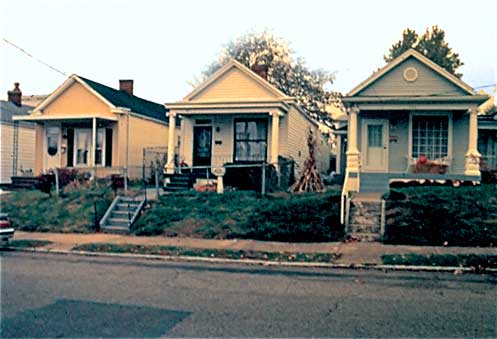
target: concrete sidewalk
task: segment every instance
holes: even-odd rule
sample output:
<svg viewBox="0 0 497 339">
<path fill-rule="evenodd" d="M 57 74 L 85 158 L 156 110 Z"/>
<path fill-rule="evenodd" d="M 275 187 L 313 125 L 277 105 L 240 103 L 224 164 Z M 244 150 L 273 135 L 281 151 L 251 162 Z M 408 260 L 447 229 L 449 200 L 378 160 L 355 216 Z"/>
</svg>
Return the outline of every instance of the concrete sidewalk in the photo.
<svg viewBox="0 0 497 339">
<path fill-rule="evenodd" d="M 381 256 L 385 254 L 405 254 L 409 253 L 426 254 L 497 254 L 497 248 L 457 247 L 414 246 L 386 245 L 380 243 L 354 242 L 348 243 L 338 242 L 316 243 L 291 243 L 248 240 L 223 240 L 154 236 L 150 237 L 99 233 L 95 234 L 73 234 L 26 232 L 16 231 L 14 240 L 47 240 L 53 242 L 42 249 L 57 251 L 69 251 L 76 246 L 89 243 L 103 243 L 171 246 L 186 248 L 215 249 L 224 249 L 271 252 L 304 253 L 333 253 L 340 254 L 340 258 L 334 263 L 349 265 L 377 265 L 382 264 Z"/>
</svg>

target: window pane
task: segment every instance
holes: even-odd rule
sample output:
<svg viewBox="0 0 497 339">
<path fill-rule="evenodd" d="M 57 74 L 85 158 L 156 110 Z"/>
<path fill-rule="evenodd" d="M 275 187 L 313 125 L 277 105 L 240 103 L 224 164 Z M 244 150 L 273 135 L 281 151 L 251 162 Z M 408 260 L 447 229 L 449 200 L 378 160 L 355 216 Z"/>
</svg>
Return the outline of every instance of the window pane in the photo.
<svg viewBox="0 0 497 339">
<path fill-rule="evenodd" d="M 87 165 L 88 163 L 88 158 L 90 139 L 90 135 L 88 131 L 76 131 L 76 149 L 77 147 L 76 156 L 76 164 L 80 164 Z"/>
<path fill-rule="evenodd" d="M 235 124 L 235 161 L 263 161 L 266 159 L 267 139 L 267 121 L 261 120 L 248 121 L 237 121 Z"/>
<path fill-rule="evenodd" d="M 47 128 L 47 153 L 51 156 L 57 155 L 58 149 L 59 133 L 59 129 L 56 127 L 49 127 L 51 128 Z"/>
<path fill-rule="evenodd" d="M 382 147 L 383 145 L 383 139 L 382 141 L 383 132 L 382 125 L 368 125 L 368 146 L 371 147 Z"/>
<path fill-rule="evenodd" d="M 95 163 L 98 165 L 102 165 L 103 163 L 103 154 L 104 134 L 105 130 L 101 129 L 99 129 L 97 133 L 96 153 L 95 156 Z"/>
<path fill-rule="evenodd" d="M 422 155 L 424 155 L 431 160 L 435 160 L 447 156 L 448 142 L 448 116 L 413 116 L 413 124 L 412 153 L 413 157 L 417 158 Z"/>
</svg>

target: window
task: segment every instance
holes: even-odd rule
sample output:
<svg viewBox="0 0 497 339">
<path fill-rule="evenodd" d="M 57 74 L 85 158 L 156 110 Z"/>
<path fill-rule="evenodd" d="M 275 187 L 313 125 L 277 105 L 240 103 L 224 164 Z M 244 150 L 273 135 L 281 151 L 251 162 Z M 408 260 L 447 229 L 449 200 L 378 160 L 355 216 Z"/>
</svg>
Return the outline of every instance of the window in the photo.
<svg viewBox="0 0 497 339">
<path fill-rule="evenodd" d="M 376 125 L 368 124 L 368 146 L 371 147 L 383 147 L 383 125 Z"/>
<path fill-rule="evenodd" d="M 449 120 L 448 116 L 423 116 L 415 115 L 412 119 L 412 157 L 417 158 L 422 155 L 426 156 L 430 160 L 436 160 L 448 156 L 448 124 Z"/>
<path fill-rule="evenodd" d="M 267 120 L 235 120 L 235 162 L 258 162 L 266 160 L 267 140 Z"/>
<path fill-rule="evenodd" d="M 47 152 L 50 156 L 54 156 L 58 153 L 59 133 L 59 128 L 57 127 L 48 127 L 47 130 L 46 134 L 47 138 Z"/>
<path fill-rule="evenodd" d="M 88 165 L 88 160 L 90 141 L 90 130 L 76 130 L 75 133 L 76 154 L 75 152 L 76 159 L 75 164 L 78 165 Z"/>
<path fill-rule="evenodd" d="M 98 165 L 103 165 L 104 161 L 104 146 L 105 130 L 103 129 L 98 129 L 97 134 L 96 150 L 95 159 L 95 164 Z"/>
</svg>

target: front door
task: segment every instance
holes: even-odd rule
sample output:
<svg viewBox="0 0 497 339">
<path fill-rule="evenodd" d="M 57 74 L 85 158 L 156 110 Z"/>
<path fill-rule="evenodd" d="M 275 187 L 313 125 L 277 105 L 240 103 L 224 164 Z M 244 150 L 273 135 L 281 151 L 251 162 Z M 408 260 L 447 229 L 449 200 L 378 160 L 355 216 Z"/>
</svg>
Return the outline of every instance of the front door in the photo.
<svg viewBox="0 0 497 339">
<path fill-rule="evenodd" d="M 367 171 L 373 171 L 386 172 L 388 169 L 388 120 L 382 119 L 364 119 L 362 125 L 362 139 L 363 161 L 363 169 Z"/>
<path fill-rule="evenodd" d="M 193 143 L 193 166 L 211 166 L 211 155 L 212 133 L 212 126 L 195 126 L 193 132 L 194 130 Z"/>
</svg>

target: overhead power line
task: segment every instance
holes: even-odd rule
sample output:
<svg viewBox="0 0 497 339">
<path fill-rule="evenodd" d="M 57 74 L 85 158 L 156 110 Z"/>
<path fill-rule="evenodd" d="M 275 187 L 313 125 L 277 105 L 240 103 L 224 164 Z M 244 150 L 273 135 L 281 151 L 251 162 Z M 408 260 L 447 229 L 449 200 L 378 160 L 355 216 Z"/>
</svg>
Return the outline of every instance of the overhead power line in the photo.
<svg viewBox="0 0 497 339">
<path fill-rule="evenodd" d="M 8 44 L 12 46 L 20 51 L 24 54 L 40 63 L 54 71 L 67 77 L 67 74 L 64 72 L 54 67 L 47 63 L 42 60 L 35 57 L 31 54 L 19 46 L 11 42 L 5 38 L 2 38 L 3 41 Z"/>
</svg>

